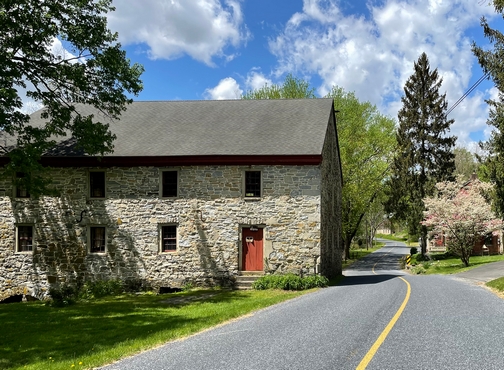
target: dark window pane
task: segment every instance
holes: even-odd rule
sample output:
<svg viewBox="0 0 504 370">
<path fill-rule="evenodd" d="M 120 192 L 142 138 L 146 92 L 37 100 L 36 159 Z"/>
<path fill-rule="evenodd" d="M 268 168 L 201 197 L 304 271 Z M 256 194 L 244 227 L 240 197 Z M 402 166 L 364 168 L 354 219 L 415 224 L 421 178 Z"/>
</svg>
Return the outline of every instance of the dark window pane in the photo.
<svg viewBox="0 0 504 370">
<path fill-rule="evenodd" d="M 33 250 L 33 230 L 32 226 L 19 226 L 18 229 L 18 251 L 22 252 L 31 251 Z"/>
<path fill-rule="evenodd" d="M 16 187 L 16 197 L 21 198 L 29 198 L 30 196 L 29 192 L 28 192 L 24 186 L 19 185 L 17 186 Z M 21 172 L 17 172 L 16 175 L 17 178 L 20 179 L 25 177 L 25 174 Z"/>
<path fill-rule="evenodd" d="M 492 233 L 488 233 L 487 235 L 486 233 L 484 244 L 486 246 L 493 246 L 493 235 Z"/>
<path fill-rule="evenodd" d="M 261 172 L 259 171 L 249 171 L 245 172 L 245 196 L 248 197 L 260 197 L 261 195 Z"/>
<path fill-rule="evenodd" d="M 90 246 L 90 252 L 93 253 L 104 253 L 105 251 L 105 227 L 91 227 L 90 232 L 90 239 L 91 237 Z"/>
<path fill-rule="evenodd" d="M 105 172 L 90 172 L 90 197 L 95 198 L 100 198 L 105 197 Z"/>
<path fill-rule="evenodd" d="M 164 171 L 162 177 L 162 197 L 176 197 L 177 195 L 177 171 Z"/>
<path fill-rule="evenodd" d="M 175 251 L 176 249 L 177 239 L 176 230 L 176 226 L 163 226 L 162 229 L 162 252 Z"/>
</svg>

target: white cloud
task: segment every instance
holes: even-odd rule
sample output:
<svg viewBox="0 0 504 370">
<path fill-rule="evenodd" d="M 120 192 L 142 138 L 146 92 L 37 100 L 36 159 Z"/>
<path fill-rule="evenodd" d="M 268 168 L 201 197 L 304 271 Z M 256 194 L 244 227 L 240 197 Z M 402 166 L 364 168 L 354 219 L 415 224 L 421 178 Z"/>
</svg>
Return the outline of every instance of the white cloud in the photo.
<svg viewBox="0 0 504 370">
<path fill-rule="evenodd" d="M 23 107 L 19 110 L 23 113 L 30 114 L 44 107 L 42 103 L 34 100 L 27 96 L 27 92 L 36 90 L 35 86 L 29 81 L 25 79 L 26 89 L 20 86 L 16 86 L 17 92 L 23 103 Z M 74 55 L 64 48 L 62 42 L 58 38 L 54 37 L 51 44 L 47 45 L 47 50 L 52 54 L 59 57 L 63 60 L 69 60 L 69 62 L 73 64 L 78 63 L 84 63 L 86 59 L 82 58 L 78 58 Z M 45 92 L 46 87 L 39 84 L 38 88 Z"/>
<path fill-rule="evenodd" d="M 146 44 L 148 48 L 148 55 L 153 59 L 174 59 L 186 54 L 209 65 L 213 65 L 212 58 L 216 56 L 231 60 L 235 55 L 225 53 L 225 49 L 230 45 L 237 47 L 249 38 L 249 34 L 243 23 L 243 18 L 240 0 L 208 0 L 117 0 L 113 2 L 117 10 L 109 15 L 109 27 L 119 33 L 119 39 L 124 45 L 131 44 Z"/>
<path fill-rule="evenodd" d="M 413 64 L 424 50 L 429 58 L 431 69 L 438 69 L 439 75 L 443 78 L 442 93 L 446 92 L 450 107 L 467 90 L 472 74 L 472 67 L 477 63 L 471 52 L 470 39 L 465 33 L 469 27 L 478 27 L 481 15 L 489 16 L 493 15 L 493 8 L 472 0 L 386 0 L 380 3 L 374 1 L 368 3 L 370 15 L 344 15 L 337 0 L 304 0 L 303 12 L 295 13 L 278 36 L 270 41 L 270 50 L 278 59 L 277 75 L 288 73 L 318 74 L 323 82 L 318 88 L 319 95 L 325 95 L 335 84 L 349 91 L 354 91 L 360 100 L 368 100 L 379 107 L 383 113 L 396 118 L 405 82 L 413 72 Z M 486 118 L 485 96 L 471 94 L 452 114 L 456 121 L 451 131 L 463 141 L 470 142 L 469 130 L 484 130 Z"/>
<path fill-rule="evenodd" d="M 256 71 L 257 70 L 252 70 L 247 76 L 246 81 L 245 81 L 247 89 L 252 90 L 256 90 L 261 88 L 265 86 L 266 85 L 270 86 L 274 84 L 273 83 L 272 80 L 266 77 L 261 73 Z"/>
<path fill-rule="evenodd" d="M 206 89 L 204 95 L 206 99 L 213 100 L 240 99 L 243 92 L 240 87 L 236 80 L 230 77 L 228 77 L 221 80 L 218 85 L 213 88 Z"/>
</svg>

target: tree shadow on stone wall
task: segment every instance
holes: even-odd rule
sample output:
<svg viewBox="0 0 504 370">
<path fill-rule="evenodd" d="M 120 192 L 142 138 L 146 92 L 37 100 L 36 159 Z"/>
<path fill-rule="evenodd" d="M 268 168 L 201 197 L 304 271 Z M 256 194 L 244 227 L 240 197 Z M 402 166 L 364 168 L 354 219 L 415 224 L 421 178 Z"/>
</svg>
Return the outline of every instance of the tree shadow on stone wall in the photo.
<svg viewBox="0 0 504 370">
<path fill-rule="evenodd" d="M 199 238 L 197 243 L 197 247 L 200 263 L 201 270 L 204 276 L 204 284 L 212 286 L 216 285 L 223 287 L 233 287 L 234 283 L 234 278 L 229 268 L 226 264 L 223 251 L 219 250 L 216 242 L 208 239 L 209 229 L 205 224 L 200 214 L 196 212 L 195 214 L 194 223 L 196 227 Z"/>
<path fill-rule="evenodd" d="M 24 263 L 32 266 L 24 266 L 25 276 L 12 279 L 16 287 L 12 292 L 22 290 L 40 299 L 45 298 L 48 293 L 48 288 L 56 288 L 64 284 L 79 286 L 88 281 L 108 280 L 115 279 L 120 280 L 128 287 L 146 288 L 150 285 L 145 278 L 146 266 L 141 254 L 136 248 L 133 236 L 118 225 L 118 221 L 107 213 L 104 200 L 91 203 L 79 200 L 73 201 L 64 196 L 58 198 L 48 197 L 38 199 L 12 200 L 16 224 L 30 224 L 34 226 L 33 251 L 30 255 L 26 254 Z M 107 233 L 105 253 L 89 253 L 88 225 L 106 226 Z M 26 260 L 31 256 L 31 261 Z"/>
</svg>

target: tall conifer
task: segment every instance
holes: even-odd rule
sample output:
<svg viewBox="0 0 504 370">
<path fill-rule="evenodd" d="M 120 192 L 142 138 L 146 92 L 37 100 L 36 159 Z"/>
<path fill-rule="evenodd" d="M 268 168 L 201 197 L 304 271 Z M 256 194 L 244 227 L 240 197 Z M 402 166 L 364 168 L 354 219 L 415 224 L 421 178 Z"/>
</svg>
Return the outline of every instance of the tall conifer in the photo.
<svg viewBox="0 0 504 370">
<path fill-rule="evenodd" d="M 487 21 L 483 16 L 481 23 L 485 35 L 493 45 L 493 49 L 483 49 L 474 43 L 472 49 L 485 73 L 488 73 L 499 92 L 497 99 L 487 101 L 490 107 L 489 117 L 487 123 L 495 128 L 494 129 L 488 141 L 482 144 L 483 148 L 487 150 L 488 154 L 482 168 L 486 172 L 485 175 L 495 183 L 496 196 L 495 203 L 498 212 L 504 218 L 504 34 L 488 25 Z M 499 13 L 504 17 L 504 0 L 494 0 L 493 3 L 497 13 Z"/>
<path fill-rule="evenodd" d="M 387 206 L 387 210 L 394 214 L 396 218 L 407 223 L 409 235 L 422 237 L 422 253 L 425 253 L 425 243 L 427 231 L 420 223 L 423 218 L 424 205 L 422 199 L 433 194 L 434 186 L 437 182 L 452 179 L 455 167 L 453 150 L 456 140 L 456 136 L 449 136 L 450 126 L 455 121 L 447 119 L 446 114 L 447 106 L 446 95 L 439 92 L 443 80 L 438 75 L 437 69 L 431 71 L 427 55 L 423 53 L 414 64 L 414 72 L 407 81 L 404 88 L 404 95 L 401 100 L 403 105 L 398 114 L 399 126 L 397 133 L 397 152 L 392 165 L 392 176 L 390 182 L 390 199 Z"/>
</svg>

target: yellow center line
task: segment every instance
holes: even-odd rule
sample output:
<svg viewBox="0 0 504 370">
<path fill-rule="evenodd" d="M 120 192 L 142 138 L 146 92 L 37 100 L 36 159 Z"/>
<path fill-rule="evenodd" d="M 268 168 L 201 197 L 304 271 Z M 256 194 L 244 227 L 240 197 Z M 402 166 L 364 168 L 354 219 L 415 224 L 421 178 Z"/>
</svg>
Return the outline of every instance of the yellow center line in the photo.
<svg viewBox="0 0 504 370">
<path fill-rule="evenodd" d="M 398 277 L 405 282 L 407 286 L 407 290 L 406 295 L 399 309 L 375 342 L 356 368 L 356 370 L 364 370 L 372 359 L 392 329 L 404 310 L 409 300 L 411 292 L 411 287 L 408 281 L 401 277 Z M 374 271 L 375 264 L 373 267 L 373 273 L 376 274 Z"/>
</svg>

